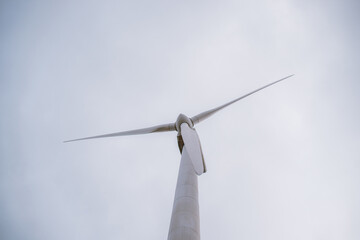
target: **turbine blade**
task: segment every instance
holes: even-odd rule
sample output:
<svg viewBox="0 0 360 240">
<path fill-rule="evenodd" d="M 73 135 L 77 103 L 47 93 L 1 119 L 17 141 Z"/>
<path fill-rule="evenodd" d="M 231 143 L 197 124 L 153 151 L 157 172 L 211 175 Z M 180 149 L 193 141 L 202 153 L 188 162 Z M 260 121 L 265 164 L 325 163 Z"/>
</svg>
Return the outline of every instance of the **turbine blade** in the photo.
<svg viewBox="0 0 360 240">
<path fill-rule="evenodd" d="M 119 136 L 132 135 L 147 134 L 149 133 L 160 132 L 175 131 L 175 125 L 174 123 L 170 123 L 168 124 L 164 124 L 152 127 L 139 129 L 127 131 L 113 133 L 101 135 L 94 136 L 76 139 L 64 141 L 64 143 L 69 142 L 83 140 L 98 138 L 116 137 Z"/>
<path fill-rule="evenodd" d="M 181 135 L 183 139 L 184 144 L 183 151 L 185 150 L 188 154 L 190 158 L 193 165 L 195 171 L 197 175 L 201 175 L 202 173 L 206 172 L 206 168 L 204 160 L 200 142 L 198 135 L 195 129 L 190 128 L 188 124 L 184 123 L 180 125 L 181 131 Z"/>
<path fill-rule="evenodd" d="M 293 74 L 276 81 L 268 84 L 262 87 L 244 95 L 229 102 L 225 104 L 215 108 L 201 113 L 192 117 L 191 119 L 194 125 L 202 121 L 211 116 L 222 109 L 238 101 L 255 93 L 261 90 L 277 83 L 293 76 L 295 74 Z"/>
</svg>

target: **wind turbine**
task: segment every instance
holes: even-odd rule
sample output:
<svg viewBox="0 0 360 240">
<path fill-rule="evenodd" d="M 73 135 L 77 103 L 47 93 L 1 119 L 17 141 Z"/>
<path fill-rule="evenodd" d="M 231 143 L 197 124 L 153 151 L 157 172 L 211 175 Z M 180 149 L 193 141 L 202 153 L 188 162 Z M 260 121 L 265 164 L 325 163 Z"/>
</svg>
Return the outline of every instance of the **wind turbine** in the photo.
<svg viewBox="0 0 360 240">
<path fill-rule="evenodd" d="M 178 131 L 177 137 L 178 145 L 181 155 L 181 159 L 176 188 L 170 224 L 168 236 L 168 240 L 200 240 L 200 221 L 199 217 L 198 188 L 197 176 L 206 172 L 206 167 L 199 138 L 194 126 L 195 125 L 208 118 L 217 112 L 230 105 L 261 90 L 293 76 L 294 75 L 290 75 L 281 79 L 268 84 L 220 106 L 201 113 L 190 118 L 180 113 L 175 123 L 164 124 L 151 127 L 133 130 L 88 137 L 65 141 L 68 142 L 91 139 L 100 138 L 145 134 L 157 132 Z"/>
</svg>

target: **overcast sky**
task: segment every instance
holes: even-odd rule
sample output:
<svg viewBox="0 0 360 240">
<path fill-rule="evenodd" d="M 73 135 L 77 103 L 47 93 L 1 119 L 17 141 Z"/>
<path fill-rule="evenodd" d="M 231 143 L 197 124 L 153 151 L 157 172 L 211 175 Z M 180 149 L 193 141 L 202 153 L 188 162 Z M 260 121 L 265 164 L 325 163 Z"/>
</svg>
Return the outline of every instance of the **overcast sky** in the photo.
<svg viewBox="0 0 360 240">
<path fill-rule="evenodd" d="M 62 144 L 63 140 L 144 127 L 175 121 L 179 113 L 191 116 L 229 101 L 270 82 L 295 73 L 294 77 L 249 97 L 218 113 L 196 127 L 201 140 L 208 172 L 199 178 L 200 217 L 202 239 L 301 240 L 305 239 L 328 240 L 360 240 L 360 35 L 360 1 L 240 1 L 81 1 L 40 1 L 0 1 L 0 239 L 18 240 L 167 239 L 180 157 L 175 132 L 94 140 Z"/>
</svg>

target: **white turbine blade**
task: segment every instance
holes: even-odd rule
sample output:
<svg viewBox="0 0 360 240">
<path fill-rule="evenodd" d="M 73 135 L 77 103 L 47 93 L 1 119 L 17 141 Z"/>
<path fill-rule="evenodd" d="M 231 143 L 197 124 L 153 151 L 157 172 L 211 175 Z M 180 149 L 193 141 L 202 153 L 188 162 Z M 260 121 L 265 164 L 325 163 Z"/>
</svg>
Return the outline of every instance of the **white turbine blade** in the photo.
<svg viewBox="0 0 360 240">
<path fill-rule="evenodd" d="M 190 128 L 188 124 L 187 123 L 183 123 L 180 127 L 181 127 L 181 134 L 184 144 L 183 151 L 185 150 L 188 154 L 192 162 L 195 171 L 197 175 L 201 175 L 202 173 L 206 172 L 206 169 L 204 160 L 201 147 L 199 138 L 196 131 L 194 129 Z"/>
<path fill-rule="evenodd" d="M 146 134 L 151 133 L 158 132 L 175 131 L 175 124 L 173 123 L 169 123 L 171 124 L 165 124 L 147 128 L 133 130 L 120 132 L 113 133 L 95 136 L 88 137 L 64 141 L 65 143 L 68 142 L 83 140 L 98 138 L 116 137 L 118 136 L 133 135 Z"/>
<path fill-rule="evenodd" d="M 211 116 L 222 109 L 238 101 L 255 93 L 261 90 L 270 86 L 286 79 L 293 76 L 294 75 L 290 75 L 286 77 L 271 83 L 264 86 L 251 92 L 244 95 L 236 99 L 225 104 L 215 108 L 201 113 L 191 118 L 191 119 L 194 125 L 202 121 Z"/>
</svg>

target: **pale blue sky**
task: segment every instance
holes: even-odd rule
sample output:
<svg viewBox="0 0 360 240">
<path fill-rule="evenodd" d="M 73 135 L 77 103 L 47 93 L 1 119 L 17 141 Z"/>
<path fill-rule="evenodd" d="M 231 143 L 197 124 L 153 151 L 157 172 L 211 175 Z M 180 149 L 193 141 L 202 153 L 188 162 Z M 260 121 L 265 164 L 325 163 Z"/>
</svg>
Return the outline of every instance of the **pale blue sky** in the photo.
<svg viewBox="0 0 360 240">
<path fill-rule="evenodd" d="M 35 240 L 80 239 L 166 239 L 168 229 L 180 157 L 176 141 L 176 133 L 169 133 L 96 140 L 64 144 L 62 140 L 144 127 L 175 121 L 180 112 L 190 116 L 224 103 L 272 81 L 294 73 L 295 77 L 250 97 L 224 110 L 196 127 L 201 140 L 208 172 L 199 178 L 199 189 L 202 239 L 245 239 L 260 240 L 299 239 L 356 240 L 360 238 L 360 98 L 359 3 L 354 1 L 112 1 L 1 1 L 0 6 L 0 192 L 0 238 L 8 240 L 23 239 Z"/>
</svg>

